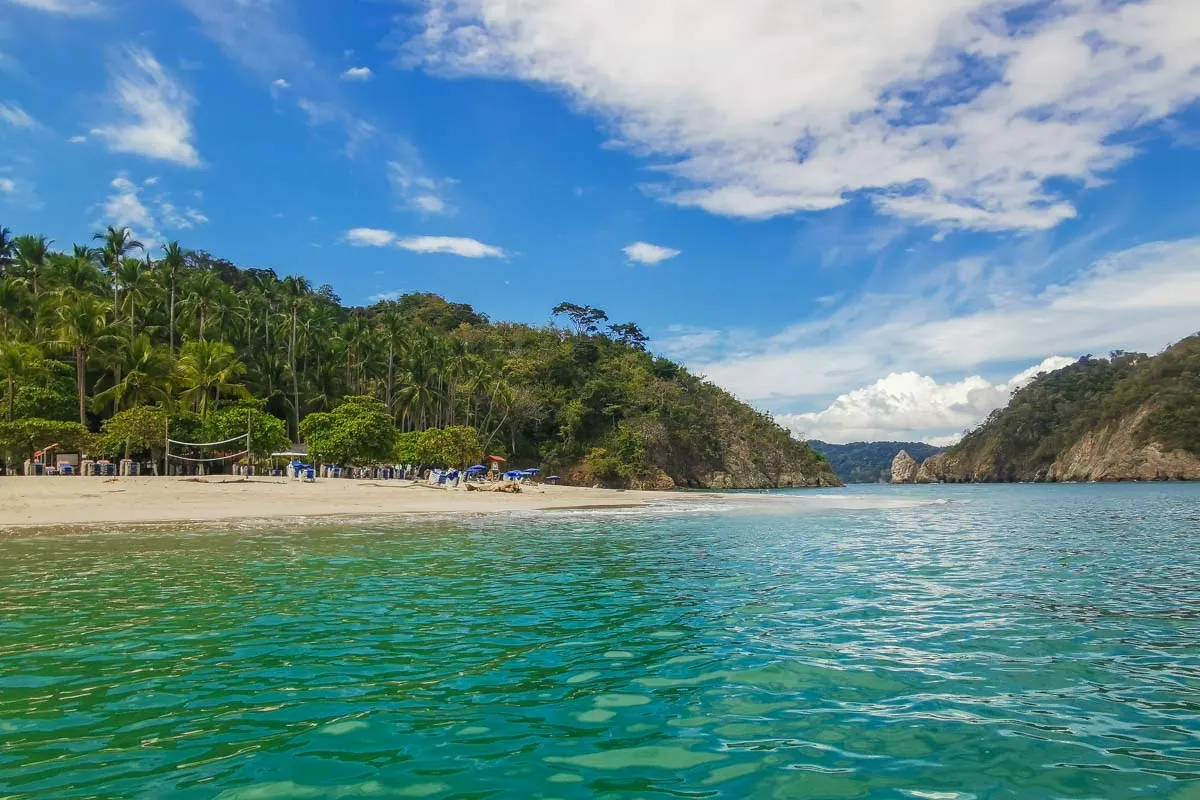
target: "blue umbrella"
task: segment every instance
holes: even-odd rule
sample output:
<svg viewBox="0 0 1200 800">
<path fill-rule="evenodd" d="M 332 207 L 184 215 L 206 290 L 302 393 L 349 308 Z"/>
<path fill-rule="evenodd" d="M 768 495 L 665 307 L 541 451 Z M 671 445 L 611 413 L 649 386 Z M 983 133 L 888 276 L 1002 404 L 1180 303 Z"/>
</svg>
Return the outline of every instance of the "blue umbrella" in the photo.
<svg viewBox="0 0 1200 800">
<path fill-rule="evenodd" d="M 487 467 L 480 465 L 476 465 L 468 468 L 466 471 L 471 473 L 478 472 L 482 472 L 487 471 Z"/>
<path fill-rule="evenodd" d="M 561 476 L 553 475 L 555 476 L 550 476 L 546 478 L 547 481 L 554 482 L 561 480 Z"/>
<path fill-rule="evenodd" d="M 531 468 L 524 471 L 530 474 L 538 474 L 542 471 L 541 470 L 536 468 Z"/>
</svg>

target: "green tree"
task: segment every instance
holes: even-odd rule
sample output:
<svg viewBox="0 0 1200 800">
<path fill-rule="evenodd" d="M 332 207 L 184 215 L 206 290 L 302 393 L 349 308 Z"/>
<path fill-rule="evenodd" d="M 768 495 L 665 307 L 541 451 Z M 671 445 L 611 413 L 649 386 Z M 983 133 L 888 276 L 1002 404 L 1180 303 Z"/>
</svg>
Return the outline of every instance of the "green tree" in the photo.
<svg viewBox="0 0 1200 800">
<path fill-rule="evenodd" d="M 168 305 L 168 320 L 169 354 L 174 357 L 176 349 L 175 312 L 178 286 L 186 265 L 185 253 L 178 241 L 173 241 L 163 246 L 163 259 L 157 264 L 157 274 L 161 284 L 167 295 Z"/>
<path fill-rule="evenodd" d="M 148 335 L 141 334 L 130 340 L 122 340 L 114 354 L 118 367 L 114 372 L 121 377 L 115 379 L 111 387 L 95 395 L 94 402 L 112 402 L 115 407 L 148 403 L 171 403 L 170 388 L 174 368 L 170 357 L 164 348 L 154 344 Z"/>
<path fill-rule="evenodd" d="M 87 425 L 86 407 L 87 403 L 87 371 L 89 354 L 97 347 L 113 338 L 107 319 L 109 307 L 107 303 L 87 295 L 80 295 L 59 306 L 59 342 L 71 351 L 75 361 L 77 398 L 80 424 Z"/>
<path fill-rule="evenodd" d="M 111 457 L 119 455 L 129 458 L 131 453 L 150 452 L 156 475 L 159 460 L 163 458 L 169 416 L 167 410 L 160 406 L 134 406 L 116 414 L 103 423 L 101 436 L 95 442 L 94 449 L 98 452 Z"/>
<path fill-rule="evenodd" d="M 33 453 L 57 442 L 60 451 L 86 450 L 92 439 L 92 435 L 85 426 L 70 422 L 63 422 L 34 418 L 0 422 L 0 451 L 4 451 L 11 475 L 14 462 L 19 462 L 31 457 Z"/>
<path fill-rule="evenodd" d="M 308 446 L 310 455 L 324 462 L 340 464 L 368 464 L 389 461 L 393 456 L 398 432 L 384 403 L 371 397 L 353 396 L 347 398 L 330 412 L 309 414 L 301 423 L 301 433 Z"/>
<path fill-rule="evenodd" d="M 208 435 L 212 441 L 223 441 L 250 432 L 251 454 L 262 457 L 288 449 L 291 443 L 284 422 L 251 402 L 245 402 L 221 409 L 212 415 L 208 424 Z"/>
<path fill-rule="evenodd" d="M 144 250 L 144 245 L 134 238 L 132 231 L 125 227 L 120 228 L 110 225 L 104 231 L 95 233 L 92 239 L 101 242 L 100 256 L 103 266 L 107 270 L 113 293 L 112 307 L 115 314 L 121 308 L 120 296 L 121 284 L 119 276 L 120 266 L 127 255 L 134 250 Z"/>
<path fill-rule="evenodd" d="M 219 403 L 222 396 L 247 397 L 248 393 L 245 388 L 238 380 L 246 371 L 246 365 L 238 359 L 236 349 L 227 343 L 201 340 L 187 343 L 183 348 L 176 369 L 178 381 L 182 389 L 181 398 L 186 402 L 203 418 L 207 418 L 209 414 Z"/>
<path fill-rule="evenodd" d="M 7 412 L 6 418 L 10 421 L 14 420 L 17 392 L 19 387 L 25 379 L 40 373 L 44 369 L 42 353 L 36 346 L 16 341 L 2 341 L 0 345 L 0 376 L 4 379 L 6 388 Z"/>
</svg>

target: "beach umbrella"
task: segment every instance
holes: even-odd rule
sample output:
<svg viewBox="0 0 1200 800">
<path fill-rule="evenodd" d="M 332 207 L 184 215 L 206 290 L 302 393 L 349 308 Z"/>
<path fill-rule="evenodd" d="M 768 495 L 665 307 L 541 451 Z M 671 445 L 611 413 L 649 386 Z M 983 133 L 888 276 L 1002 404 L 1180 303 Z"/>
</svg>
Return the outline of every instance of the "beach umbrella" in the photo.
<svg viewBox="0 0 1200 800">
<path fill-rule="evenodd" d="M 490 455 L 486 457 L 487 462 L 500 463 L 505 463 L 506 459 L 500 456 L 494 455 Z"/>
<path fill-rule="evenodd" d="M 524 471 L 528 472 L 526 473 L 533 474 L 540 474 L 541 470 L 537 468 L 531 468 Z"/>
<path fill-rule="evenodd" d="M 487 467 L 482 465 L 475 465 L 470 467 L 465 471 L 470 472 L 478 472 L 487 471 Z"/>
<path fill-rule="evenodd" d="M 546 478 L 545 480 L 549 482 L 556 482 L 560 480 L 561 480 L 560 476 L 554 475 Z"/>
</svg>

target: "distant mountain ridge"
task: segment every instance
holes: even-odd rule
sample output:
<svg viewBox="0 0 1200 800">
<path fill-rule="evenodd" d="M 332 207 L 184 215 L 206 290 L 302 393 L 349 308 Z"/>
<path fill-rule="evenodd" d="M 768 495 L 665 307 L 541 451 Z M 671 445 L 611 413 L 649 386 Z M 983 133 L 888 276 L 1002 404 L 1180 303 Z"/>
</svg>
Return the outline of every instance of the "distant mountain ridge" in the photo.
<svg viewBox="0 0 1200 800">
<path fill-rule="evenodd" d="M 898 453 L 903 450 L 919 462 L 942 452 L 942 448 L 919 442 L 857 442 L 846 444 L 832 444 L 817 440 L 810 440 L 809 445 L 816 451 L 826 457 L 844 483 L 871 483 L 888 482 L 891 478 L 891 465 Z"/>
<path fill-rule="evenodd" d="M 958 444 L 939 455 L 925 459 L 915 471 L 906 464 L 897 469 L 898 482 L 954 482 L 1200 480 L 1200 334 L 1183 339 L 1156 356 L 1116 351 L 1108 359 L 1085 356 L 1070 366 L 1037 377 Z"/>
</svg>

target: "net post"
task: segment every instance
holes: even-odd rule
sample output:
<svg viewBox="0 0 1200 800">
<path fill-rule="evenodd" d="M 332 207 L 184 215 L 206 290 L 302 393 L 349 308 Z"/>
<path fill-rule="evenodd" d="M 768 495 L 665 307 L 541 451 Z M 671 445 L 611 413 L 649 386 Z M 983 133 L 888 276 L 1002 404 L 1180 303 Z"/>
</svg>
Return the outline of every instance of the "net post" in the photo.
<svg viewBox="0 0 1200 800">
<path fill-rule="evenodd" d="M 164 455 L 164 477 L 169 477 L 170 451 L 169 426 L 169 417 L 167 417 L 164 422 L 164 438 L 165 442 Z"/>
<path fill-rule="evenodd" d="M 252 430 L 252 413 L 251 409 L 247 408 L 247 429 L 246 440 L 247 462 L 248 468 L 252 468 L 251 442 Z M 249 475 L 244 476 L 248 479 Z"/>
</svg>

